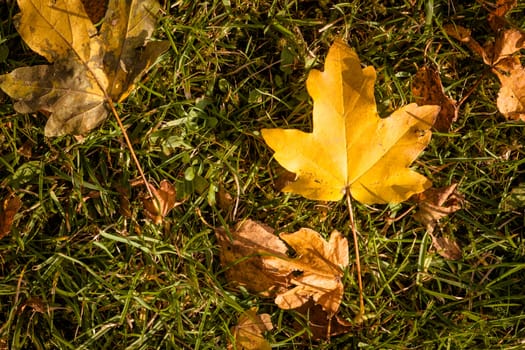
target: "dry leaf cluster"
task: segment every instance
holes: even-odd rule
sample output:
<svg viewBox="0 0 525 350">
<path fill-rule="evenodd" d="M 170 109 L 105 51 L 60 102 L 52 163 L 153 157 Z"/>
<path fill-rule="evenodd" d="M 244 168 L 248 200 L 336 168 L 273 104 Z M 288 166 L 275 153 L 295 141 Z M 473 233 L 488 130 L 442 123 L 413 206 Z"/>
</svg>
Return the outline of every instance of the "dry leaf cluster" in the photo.
<svg viewBox="0 0 525 350">
<path fill-rule="evenodd" d="M 525 48 L 525 33 L 519 29 L 515 28 L 507 28 L 508 24 L 504 17 L 516 4 L 516 0 L 498 0 L 496 9 L 489 14 L 488 19 L 489 25 L 495 33 L 495 37 L 483 45 L 480 44 L 472 37 L 470 29 L 458 25 L 452 24 L 443 26 L 447 34 L 465 44 L 487 64 L 496 75 L 500 81 L 501 85 L 497 100 L 497 106 L 500 112 L 508 119 L 525 121 L 525 67 L 522 66 L 520 59 L 519 51 Z"/>
</svg>

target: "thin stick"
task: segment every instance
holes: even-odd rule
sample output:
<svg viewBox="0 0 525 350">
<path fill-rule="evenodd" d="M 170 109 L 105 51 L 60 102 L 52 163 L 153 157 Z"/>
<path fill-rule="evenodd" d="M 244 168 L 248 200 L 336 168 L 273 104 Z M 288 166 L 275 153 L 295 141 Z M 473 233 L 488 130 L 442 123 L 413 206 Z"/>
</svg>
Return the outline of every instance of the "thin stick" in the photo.
<svg viewBox="0 0 525 350">
<path fill-rule="evenodd" d="M 108 98 L 107 102 L 111 109 L 112 113 L 116 119 L 119 126 L 123 134 L 126 143 L 130 151 L 132 158 L 143 181 L 151 198 L 156 199 L 157 197 L 153 195 L 148 182 L 143 171 L 139 161 L 134 151 L 133 147 L 119 115 L 114 106 L 113 102 Z"/>
<path fill-rule="evenodd" d="M 357 230 L 355 224 L 353 213 L 353 209 L 352 204 L 350 192 L 348 189 L 346 192 L 346 199 L 350 218 L 350 222 L 354 243 L 356 266 L 358 282 L 360 307 L 360 312 L 356 319 L 360 321 L 364 315 L 365 311 L 363 292 L 363 287 L 361 273 L 360 258 L 358 242 Z"/>
</svg>

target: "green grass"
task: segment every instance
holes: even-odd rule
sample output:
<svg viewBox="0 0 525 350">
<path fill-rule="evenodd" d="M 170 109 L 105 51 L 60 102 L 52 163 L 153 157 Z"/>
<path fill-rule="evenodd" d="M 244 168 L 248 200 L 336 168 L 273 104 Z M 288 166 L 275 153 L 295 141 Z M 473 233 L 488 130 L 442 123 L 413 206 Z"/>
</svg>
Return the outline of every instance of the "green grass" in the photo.
<svg viewBox="0 0 525 350">
<path fill-rule="evenodd" d="M 272 301 L 229 286 L 221 271 L 213 228 L 250 218 L 264 222 L 281 232 L 309 226 L 327 236 L 334 228 L 350 236 L 346 203 L 319 203 L 275 191 L 274 183 L 281 169 L 258 133 L 264 127 L 311 129 L 312 102 L 306 93 L 305 81 L 309 68 L 321 68 L 328 48 L 335 38 L 342 37 L 358 51 L 363 63 L 377 68 L 376 98 L 382 116 L 411 101 L 410 80 L 421 65 L 432 64 L 439 69 L 446 92 L 458 101 L 467 94 L 486 69 L 482 61 L 442 32 L 442 25 L 451 22 L 470 28 L 481 43 L 492 35 L 486 21 L 488 3 L 448 1 L 365 1 L 348 2 L 275 0 L 168 1 L 156 36 L 171 41 L 171 46 L 129 97 L 118 108 L 148 179 L 158 184 L 163 178 L 174 182 L 184 203 L 171 212 L 163 225 L 156 226 L 145 220 L 139 195 L 144 189 L 129 184 L 139 176 L 115 120 L 109 120 L 79 143 L 73 137 L 43 138 L 44 116 L 15 114 L 10 98 L 0 93 L 0 199 L 15 191 L 24 201 L 9 236 L 0 241 L 0 349 L 225 349 L 241 311 L 254 306 L 271 315 L 275 329 L 266 335 L 274 349 L 521 349 L 525 340 L 525 281 L 524 208 L 505 209 L 505 198 L 525 180 L 524 123 L 505 121 L 495 106 L 499 82 L 489 73 L 461 107 L 460 116 L 450 133 L 437 133 L 417 163 L 419 171 L 431 178 L 436 187 L 456 182 L 467 203 L 464 209 L 442 220 L 438 232 L 455 238 L 462 245 L 463 257 L 457 261 L 446 260 L 430 250 L 430 237 L 410 215 L 391 223 L 412 205 L 372 206 L 356 205 L 356 219 L 360 229 L 365 301 L 369 319 L 348 333 L 318 343 L 292 327 L 301 317 L 296 312 L 279 310 Z M 9 1 L 0 3 L 0 74 L 19 67 L 43 62 L 21 43 L 11 20 L 17 7 Z M 345 292 L 340 314 L 351 321 L 360 308 L 353 264 L 345 275 Z M 522 1 L 509 17 L 512 24 L 525 29 L 522 17 L 525 5 Z M 215 200 L 219 190 L 228 192 L 235 201 L 226 207 Z M 29 157 L 18 152 L 23 145 L 32 150 Z M 129 215 L 125 215 L 126 198 L 129 202 Z"/>
</svg>

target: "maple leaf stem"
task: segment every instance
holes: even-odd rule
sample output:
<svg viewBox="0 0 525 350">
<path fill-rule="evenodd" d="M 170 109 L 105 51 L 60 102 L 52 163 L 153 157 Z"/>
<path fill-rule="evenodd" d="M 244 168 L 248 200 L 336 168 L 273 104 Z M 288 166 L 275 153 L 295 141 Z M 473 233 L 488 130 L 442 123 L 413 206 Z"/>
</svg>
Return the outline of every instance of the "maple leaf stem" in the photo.
<svg viewBox="0 0 525 350">
<path fill-rule="evenodd" d="M 133 160 L 141 177 L 148 192 L 151 198 L 158 198 L 152 192 L 150 188 L 149 183 L 146 178 L 142 168 L 134 150 L 130 140 L 126 131 L 119 115 L 115 108 L 112 100 L 108 96 L 108 103 L 113 114 L 116 119 L 124 137 L 126 144 L 130 151 Z"/>
<path fill-rule="evenodd" d="M 347 188 L 346 193 L 346 198 L 349 214 L 350 220 L 350 224 L 352 232 L 354 243 L 356 265 L 359 293 L 360 310 L 359 314 L 356 318 L 356 320 L 362 320 L 365 312 L 364 300 L 363 293 L 363 287 L 361 273 L 360 258 L 358 242 L 357 231 L 355 224 L 353 213 L 353 209 L 350 191 Z"/>
</svg>

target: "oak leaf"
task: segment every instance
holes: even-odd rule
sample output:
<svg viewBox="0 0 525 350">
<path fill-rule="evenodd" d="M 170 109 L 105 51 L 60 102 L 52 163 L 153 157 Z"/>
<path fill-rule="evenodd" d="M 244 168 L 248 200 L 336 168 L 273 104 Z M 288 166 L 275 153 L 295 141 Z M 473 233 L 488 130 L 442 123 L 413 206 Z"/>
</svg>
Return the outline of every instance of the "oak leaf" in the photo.
<svg viewBox="0 0 525 350">
<path fill-rule="evenodd" d="M 58 0 L 50 1 L 18 0 L 20 12 L 15 18 L 16 27 L 22 38 L 31 49 L 45 58 L 52 64 L 18 68 L 8 74 L 0 76 L 0 88 L 17 101 L 13 106 L 18 113 L 28 113 L 42 111 L 49 115 L 45 130 L 45 136 L 59 136 L 65 134 L 83 135 L 97 126 L 105 120 L 110 110 L 110 104 L 124 99 L 129 93 L 134 83 L 162 52 L 168 47 L 166 42 L 148 42 L 156 25 L 156 15 L 160 7 L 156 0 L 133 0 L 129 1 L 109 0 L 106 13 L 99 33 L 88 16 L 80 0 Z"/>
<path fill-rule="evenodd" d="M 270 315 L 265 313 L 263 314 L 257 314 L 256 308 L 252 308 L 247 310 L 239 317 L 238 324 L 233 327 L 231 331 L 235 340 L 234 344 L 229 344 L 228 349 L 231 350 L 271 350 L 271 346 L 268 341 L 264 338 L 263 333 L 272 330 L 273 326 Z"/>
<path fill-rule="evenodd" d="M 401 202 L 431 186 L 430 180 L 408 167 L 430 142 L 431 134 L 430 130 L 439 111 L 439 106 L 419 106 L 412 104 L 402 107 L 386 118 L 380 118 L 377 112 L 373 88 L 376 75 L 374 68 L 369 66 L 362 69 L 357 53 L 341 41 L 336 41 L 330 49 L 326 58 L 325 71 L 311 70 L 307 80 L 307 89 L 314 102 L 313 113 L 313 133 L 290 129 L 262 129 L 262 137 L 275 152 L 274 158 L 284 167 L 297 175 L 296 180 L 284 187 L 283 191 L 296 193 L 310 199 L 336 201 L 349 191 L 353 198 L 362 203 L 371 204 L 378 203 Z"/>
<path fill-rule="evenodd" d="M 333 317 L 339 308 L 343 296 L 344 286 L 342 282 L 343 269 L 349 265 L 348 242 L 338 231 L 333 231 L 327 243 L 318 232 L 306 228 L 302 228 L 294 233 L 282 233 L 278 236 L 289 245 L 296 252 L 297 258 L 284 258 L 277 256 L 264 256 L 264 265 L 268 268 L 287 274 L 291 270 L 297 273 L 290 276 L 290 282 L 294 287 L 276 295 L 275 303 L 282 309 L 295 309 L 307 303 L 311 299 L 326 311 L 329 318 Z"/>
</svg>

